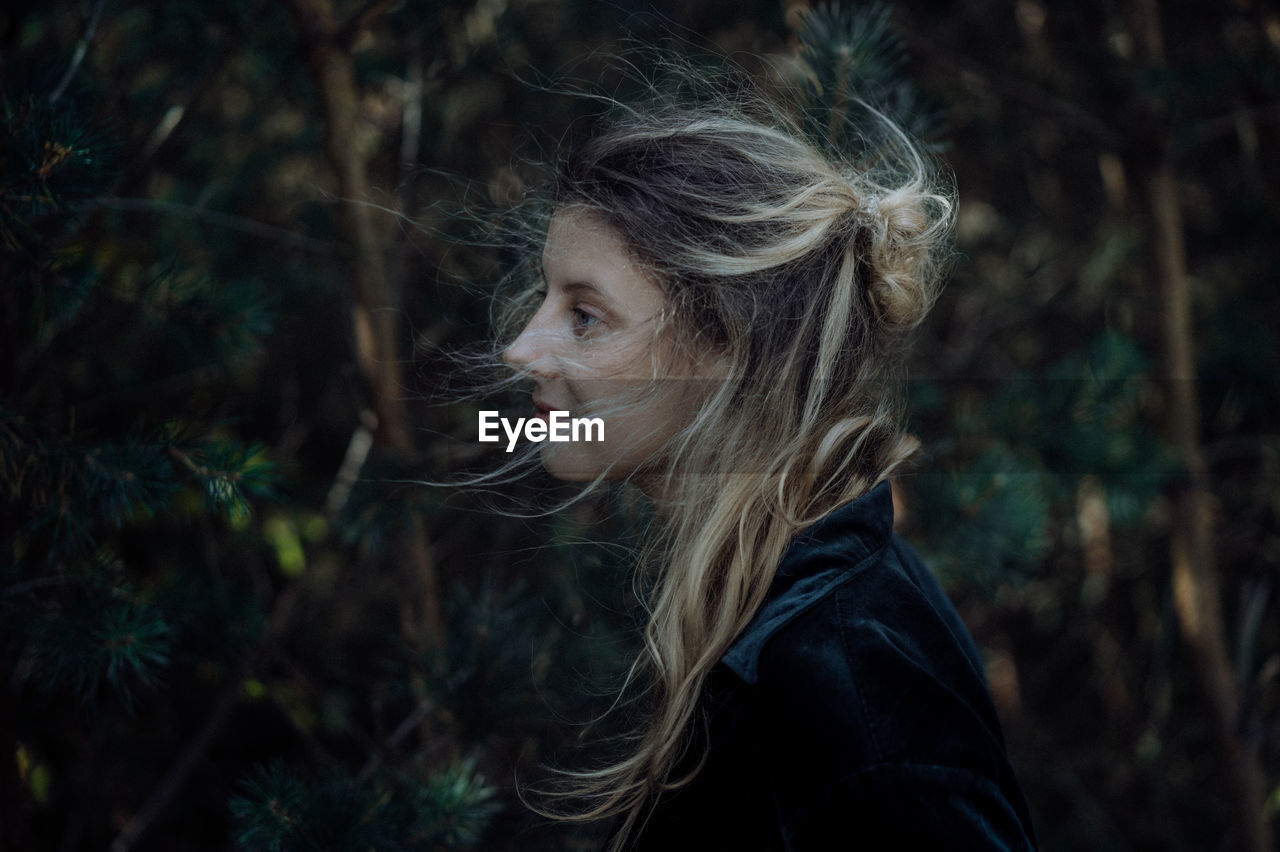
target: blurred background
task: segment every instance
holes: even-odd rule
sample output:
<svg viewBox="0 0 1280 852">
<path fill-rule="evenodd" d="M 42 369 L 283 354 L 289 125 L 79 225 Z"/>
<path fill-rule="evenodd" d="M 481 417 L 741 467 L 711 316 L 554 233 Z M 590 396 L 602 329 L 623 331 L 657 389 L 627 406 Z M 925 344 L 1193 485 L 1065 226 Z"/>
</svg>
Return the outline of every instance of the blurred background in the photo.
<svg viewBox="0 0 1280 852">
<path fill-rule="evenodd" d="M 592 726 L 637 647 L 638 615 L 626 571 L 644 513 L 601 497 L 549 517 L 516 520 L 487 510 L 484 495 L 415 485 L 487 463 L 444 450 L 474 427 L 476 406 L 431 404 L 451 382 L 438 352 L 485 339 L 490 292 L 510 258 L 484 247 L 484 227 L 540 177 L 535 166 L 588 129 L 591 105 L 541 84 L 566 69 L 589 81 L 623 42 L 725 51 L 758 72 L 801 54 L 802 1 L 603 3 L 586 0 L 228 0 L 216 3 L 16 1 L 0 12 L 0 839 L 3 849 L 593 849 L 599 829 L 547 824 L 521 806 L 515 781 L 541 778 L 540 764 L 582 762 L 581 742 L 617 725 Z M 910 386 L 913 428 L 926 447 L 913 471 L 894 485 L 901 531 L 929 557 L 976 637 L 1044 850 L 1275 850 L 1280 799 L 1280 228 L 1280 12 L 1264 0 L 1194 3 L 1147 0 L 901 1 L 888 8 L 846 4 L 813 57 L 878 67 L 915 94 L 899 104 L 953 171 L 961 193 L 956 271 L 919 340 Z M 554 486 L 535 477 L 506 496 L 534 499 Z"/>
</svg>

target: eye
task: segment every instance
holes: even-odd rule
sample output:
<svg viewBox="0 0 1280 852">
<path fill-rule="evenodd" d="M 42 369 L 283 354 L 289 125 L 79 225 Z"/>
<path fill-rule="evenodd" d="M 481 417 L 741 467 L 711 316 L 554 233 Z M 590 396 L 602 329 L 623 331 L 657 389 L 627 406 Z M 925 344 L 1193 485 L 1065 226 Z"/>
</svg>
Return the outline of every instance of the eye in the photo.
<svg viewBox="0 0 1280 852">
<path fill-rule="evenodd" d="M 584 333 L 600 322 L 599 318 L 588 312 L 577 307 L 570 309 L 574 319 L 574 329 L 575 333 L 580 334 Z"/>
</svg>

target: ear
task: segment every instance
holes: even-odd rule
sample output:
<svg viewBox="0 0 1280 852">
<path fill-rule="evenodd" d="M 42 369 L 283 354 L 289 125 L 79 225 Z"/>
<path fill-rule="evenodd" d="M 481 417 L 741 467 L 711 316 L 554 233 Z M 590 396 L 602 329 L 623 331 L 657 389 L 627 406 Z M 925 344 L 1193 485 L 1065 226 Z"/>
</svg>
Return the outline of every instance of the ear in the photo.
<svg viewBox="0 0 1280 852">
<path fill-rule="evenodd" d="M 724 347 L 708 345 L 701 345 L 694 351 L 688 352 L 687 369 L 686 375 L 692 378 L 724 380 L 730 373 L 730 358 Z"/>
<path fill-rule="evenodd" d="M 728 353 L 717 348 L 704 354 L 698 365 L 699 373 L 704 377 L 722 380 L 726 379 L 730 372 L 731 366 Z"/>
</svg>

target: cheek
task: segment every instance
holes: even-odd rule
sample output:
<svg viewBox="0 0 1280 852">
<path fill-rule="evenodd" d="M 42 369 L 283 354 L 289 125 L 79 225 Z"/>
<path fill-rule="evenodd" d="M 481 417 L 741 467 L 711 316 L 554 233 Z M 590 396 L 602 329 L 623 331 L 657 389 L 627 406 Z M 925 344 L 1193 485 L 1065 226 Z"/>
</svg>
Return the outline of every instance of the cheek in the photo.
<svg viewBox="0 0 1280 852">
<path fill-rule="evenodd" d="M 680 397 L 679 388 L 671 388 L 666 392 L 657 394 L 643 406 L 618 419 L 617 435 L 628 445 L 627 449 L 648 454 L 658 451 L 687 423 L 693 412 Z"/>
<path fill-rule="evenodd" d="M 571 411 L 577 413 L 581 408 L 583 404 L 589 397 L 583 392 L 583 388 L 578 379 L 566 378 L 564 383 L 565 393 L 565 402 L 569 406 Z"/>
<path fill-rule="evenodd" d="M 592 376 L 603 379 L 637 383 L 643 383 L 662 373 L 663 353 L 656 351 L 650 332 L 643 329 L 628 333 L 621 333 L 614 339 L 595 348 L 589 348 L 583 365 Z"/>
</svg>

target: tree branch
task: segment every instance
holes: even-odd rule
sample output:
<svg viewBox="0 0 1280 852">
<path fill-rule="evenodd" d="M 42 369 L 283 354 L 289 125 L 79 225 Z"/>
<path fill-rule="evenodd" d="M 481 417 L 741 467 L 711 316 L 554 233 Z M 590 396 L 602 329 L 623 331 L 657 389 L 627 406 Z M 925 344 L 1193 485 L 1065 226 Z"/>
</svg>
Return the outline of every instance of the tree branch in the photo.
<svg viewBox="0 0 1280 852">
<path fill-rule="evenodd" d="M 48 99 L 51 104 L 56 103 L 63 93 L 86 56 L 88 48 L 95 34 L 104 8 L 107 0 L 98 0 L 92 13 L 84 35 L 78 44 L 68 68 Z"/>
<path fill-rule="evenodd" d="M 1169 432 L 1186 472 L 1185 481 L 1173 496 L 1173 519 L 1170 531 L 1170 579 L 1175 610 L 1217 746 L 1215 757 L 1224 784 L 1240 848 L 1249 852 L 1271 852 L 1270 828 L 1265 811 L 1265 778 L 1256 754 L 1241 735 L 1239 722 L 1242 706 L 1227 647 L 1215 553 L 1209 468 L 1201 442 L 1193 312 L 1184 223 L 1172 153 L 1166 103 L 1152 100 L 1149 123 L 1160 135 L 1161 148 L 1151 157 L 1144 174 L 1159 287 L 1164 368 L 1169 389 Z M 1163 32 L 1155 0 L 1139 0 L 1136 40 L 1145 48 L 1149 60 L 1159 65 L 1165 62 Z"/>
<path fill-rule="evenodd" d="M 370 408 L 376 417 L 373 448 L 404 456 L 417 453 L 406 407 L 396 322 L 401 308 L 390 285 L 384 247 L 377 230 L 370 206 L 361 202 L 371 194 L 367 166 L 359 147 L 351 143 L 359 123 L 359 98 L 352 56 L 337 45 L 332 0 L 288 0 L 288 8 L 303 42 L 302 46 L 322 115 L 326 155 L 338 183 L 340 233 L 351 249 L 349 288 L 351 293 L 351 323 L 355 359 L 360 369 Z M 395 538 L 390 552 L 402 584 L 402 623 L 407 639 L 421 650 L 442 647 L 444 633 L 436 568 L 421 521 L 415 518 Z M 384 7 L 382 3 L 369 3 L 350 20 L 365 21 Z"/>
<path fill-rule="evenodd" d="M 278 226 L 236 215 L 171 201 L 142 198 L 103 197 L 87 200 L 86 205 L 125 211 L 160 213 L 179 216 L 236 231 L 326 257 L 334 257 L 338 252 L 337 247 L 333 244 L 311 238 Z"/>
<path fill-rule="evenodd" d="M 1259 106 L 1234 110 L 1230 113 L 1207 119 L 1196 126 L 1192 143 L 1180 149 L 1179 153 L 1184 154 L 1195 147 L 1212 141 L 1218 137 L 1236 132 L 1240 121 L 1246 119 L 1258 122 L 1280 122 L 1280 104 L 1269 104 Z"/>
<path fill-rule="evenodd" d="M 333 36 L 333 42 L 339 49 L 350 51 L 360 33 L 371 25 L 376 18 L 402 0 L 367 0 L 365 4 L 337 29 Z"/>
<path fill-rule="evenodd" d="M 128 822 L 109 847 L 111 852 L 126 852 L 134 846 L 151 826 L 164 812 L 203 758 L 226 724 L 238 702 L 242 684 L 285 629 L 298 594 L 296 587 L 290 587 L 277 598 L 271 618 L 255 647 L 228 681 L 203 722 L 144 805 Z"/>
<path fill-rule="evenodd" d="M 993 91 L 1032 108 L 1061 118 L 1066 124 L 1091 137 L 1102 146 L 1110 150 L 1121 151 L 1129 148 L 1129 140 L 1124 134 L 1081 105 L 1046 90 L 1021 78 L 987 68 L 971 57 L 958 54 L 907 27 L 900 27 L 914 54 L 927 56 L 958 71 L 970 73 L 978 77 Z"/>
</svg>

